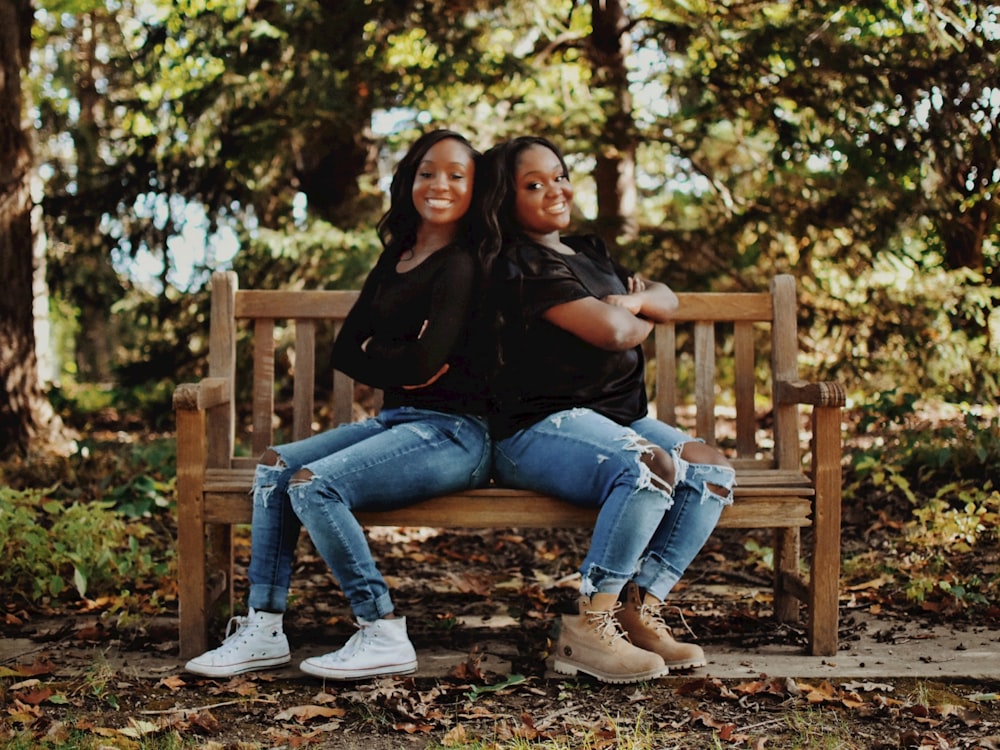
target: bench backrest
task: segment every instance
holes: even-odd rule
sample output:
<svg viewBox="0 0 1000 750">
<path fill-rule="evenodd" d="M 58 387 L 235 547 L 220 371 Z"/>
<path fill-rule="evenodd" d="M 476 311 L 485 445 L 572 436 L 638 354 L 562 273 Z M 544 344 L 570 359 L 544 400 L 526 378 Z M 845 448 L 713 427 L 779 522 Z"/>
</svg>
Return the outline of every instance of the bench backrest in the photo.
<svg viewBox="0 0 1000 750">
<path fill-rule="evenodd" d="M 671 424 L 680 423 L 709 444 L 722 446 L 737 468 L 800 470 L 801 451 L 797 408 L 793 405 L 774 406 L 774 384 L 798 379 L 795 277 L 781 274 L 772 280 L 770 291 L 751 293 L 679 293 L 680 305 L 674 321 L 657 326 L 653 339 L 655 370 L 653 405 L 658 417 Z M 316 334 L 320 325 L 332 323 L 335 335 L 357 297 L 357 291 L 240 290 L 235 272 L 213 273 L 208 376 L 237 382 L 237 342 L 249 336 L 253 363 L 250 444 L 237 451 L 235 423 L 238 407 L 234 401 L 208 410 L 208 464 L 213 467 L 252 466 L 261 452 L 275 441 L 276 332 L 293 327 L 292 418 L 283 431 L 294 440 L 309 436 L 318 422 L 315 397 L 317 378 Z M 336 371 L 332 375 L 332 401 L 322 409 L 330 415 L 324 428 L 352 419 L 353 383 L 348 377 Z M 770 430 L 762 430 L 758 414 L 772 416 Z"/>
</svg>

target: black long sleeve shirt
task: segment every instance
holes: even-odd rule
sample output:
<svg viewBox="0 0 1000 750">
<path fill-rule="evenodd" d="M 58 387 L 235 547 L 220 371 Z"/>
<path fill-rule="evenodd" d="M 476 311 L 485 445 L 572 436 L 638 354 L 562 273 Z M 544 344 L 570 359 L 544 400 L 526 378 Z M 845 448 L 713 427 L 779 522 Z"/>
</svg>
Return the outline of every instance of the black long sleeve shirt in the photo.
<svg viewBox="0 0 1000 750">
<path fill-rule="evenodd" d="M 475 324 L 482 285 L 478 261 L 471 251 L 457 245 L 449 245 L 433 254 L 416 267 L 404 273 L 396 272 L 396 259 L 384 254 L 366 280 L 358 300 L 346 318 L 333 350 L 333 366 L 355 379 L 384 391 L 385 408 L 408 406 L 452 413 L 486 414 L 488 406 L 487 380 L 484 374 L 491 345 L 483 339 L 485 328 Z M 430 386 L 412 389 L 402 387 L 426 382 L 447 362 L 449 370 Z M 365 350 L 360 347 L 370 338 Z"/>
</svg>

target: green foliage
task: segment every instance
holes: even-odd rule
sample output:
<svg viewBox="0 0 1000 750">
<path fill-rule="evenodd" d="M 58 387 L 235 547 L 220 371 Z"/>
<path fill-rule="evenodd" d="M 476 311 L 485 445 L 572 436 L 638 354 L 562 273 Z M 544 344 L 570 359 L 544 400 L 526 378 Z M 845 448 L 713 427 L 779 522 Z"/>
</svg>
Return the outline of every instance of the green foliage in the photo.
<svg viewBox="0 0 1000 750">
<path fill-rule="evenodd" d="M 73 591 L 81 598 L 118 594 L 122 588 L 134 586 L 137 580 L 155 579 L 167 573 L 166 563 L 154 561 L 152 552 L 141 543 L 153 532 L 147 525 L 127 521 L 112 511 L 109 503 L 95 502 L 63 504 L 52 499 L 51 491 L 32 489 L 17 492 L 0 486 L 0 549 L 7 562 L 0 571 L 0 584 L 10 597 L 35 604 L 66 597 Z"/>
<path fill-rule="evenodd" d="M 107 750 L 111 748 L 129 748 L 135 750 L 178 750 L 199 748 L 205 745 L 199 740 L 186 740 L 176 731 L 141 737 L 138 741 L 129 737 L 130 729 L 119 730 L 120 737 L 113 739 L 102 737 L 87 729 L 70 729 L 55 733 L 50 736 L 37 736 L 37 732 L 25 730 L 0 737 L 0 750 Z M 141 736 L 140 731 L 134 730 L 130 733 L 134 736 Z"/>
<path fill-rule="evenodd" d="M 173 533 L 166 515 L 172 507 L 175 451 L 173 440 L 153 439 L 141 444 L 83 441 L 77 454 L 66 458 L 52 456 L 0 465 L 0 552 L 11 562 L 0 567 L 0 587 L 13 598 L 34 606 L 54 606 L 81 598 L 104 598 L 106 606 L 121 619 L 161 609 L 172 588 Z M 98 407 L 104 400 L 87 396 L 84 400 Z M 161 584 L 167 587 L 162 597 L 159 591 Z"/>
<path fill-rule="evenodd" d="M 858 419 L 859 448 L 852 452 L 844 503 L 865 503 L 883 518 L 900 518 L 901 535 L 894 542 L 898 553 L 882 562 L 911 601 L 923 603 L 932 600 L 954 609 L 985 607 L 1000 596 L 1000 573 L 978 566 L 960 565 L 961 560 L 976 556 L 1000 542 L 1000 425 L 1000 416 L 986 417 L 968 410 L 952 420 L 919 421 L 918 397 L 895 389 L 876 394 Z M 980 571 L 974 574 L 959 573 L 970 568 Z"/>
<path fill-rule="evenodd" d="M 911 504 L 918 503 L 916 487 L 922 499 L 934 498 L 943 492 L 956 495 L 962 488 L 989 492 L 1000 473 L 1000 416 L 985 417 L 970 410 L 963 411 L 959 420 L 939 424 L 918 423 L 918 396 L 893 389 L 875 394 L 870 403 L 862 406 L 858 426 L 861 433 L 870 436 L 870 448 L 853 452 L 854 481 L 847 487 L 855 492 L 860 483 L 870 482 L 882 486 L 889 482 L 906 496 Z"/>
<path fill-rule="evenodd" d="M 65 373 L 88 377 L 80 352 L 102 307 L 113 314 L 107 332 L 112 377 L 129 393 L 147 386 L 157 398 L 132 400 L 146 422 L 165 427 L 170 385 L 204 372 L 207 276 L 214 268 L 220 229 L 240 245 L 233 262 L 244 286 L 357 287 L 377 251 L 373 233 L 392 164 L 420 130 L 443 125 L 466 132 L 481 149 L 509 135 L 533 131 L 561 142 L 574 173 L 581 229 L 608 219 L 623 190 L 636 189 L 634 232 L 621 233 L 623 260 L 680 289 L 761 289 L 776 272 L 796 271 L 804 303 L 803 335 L 810 374 L 844 381 L 851 392 L 880 392 L 897 385 L 915 393 L 983 404 L 1000 387 L 999 202 L 994 17 L 970 4 L 917 5 L 808 2 L 748 4 L 600 3 L 609 12 L 622 11 L 622 76 L 599 41 L 595 5 L 574 2 L 401 0 L 393 3 L 156 2 L 139 5 L 80 2 L 43 2 L 36 17 L 33 68 L 26 81 L 34 117 L 50 262 Z M 622 164 L 620 185 L 601 184 L 600 158 L 635 153 L 635 164 Z M 142 282 L 125 272 L 137 257 L 163 266 Z M 208 243 L 199 257 L 187 257 L 200 235 Z"/>
</svg>

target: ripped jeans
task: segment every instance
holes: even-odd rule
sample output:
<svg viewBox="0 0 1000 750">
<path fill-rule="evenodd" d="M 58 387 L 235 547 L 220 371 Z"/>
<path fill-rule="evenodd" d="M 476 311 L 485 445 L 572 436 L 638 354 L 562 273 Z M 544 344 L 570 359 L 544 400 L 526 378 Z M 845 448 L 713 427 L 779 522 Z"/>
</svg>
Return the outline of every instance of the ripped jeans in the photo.
<svg viewBox="0 0 1000 750">
<path fill-rule="evenodd" d="M 554 414 L 494 444 L 494 472 L 499 484 L 551 494 L 578 505 L 600 508 L 587 556 L 581 565 L 581 593 L 588 596 L 597 593 L 618 593 L 630 580 L 663 601 L 712 533 L 725 505 L 731 504 L 735 473 L 728 465 L 690 463 L 679 457 L 684 445 L 696 439 L 654 418 L 645 417 L 625 427 L 589 409 L 571 409 Z M 672 496 L 652 475 L 648 466 L 640 460 L 643 450 L 640 439 L 664 449 L 673 457 L 676 474 Z M 724 497 L 707 485 L 726 490 Z"/>
<path fill-rule="evenodd" d="M 485 421 L 478 417 L 405 407 L 383 410 L 379 415 L 361 422 L 347 424 L 293 443 L 271 448 L 281 458 L 276 466 L 258 464 L 254 482 L 248 605 L 253 609 L 282 612 L 286 609 L 292 569 L 300 528 L 304 525 L 321 557 L 325 560 L 350 603 L 355 616 L 372 622 L 394 611 L 388 588 L 374 561 L 364 531 L 352 511 L 380 511 L 406 506 L 434 496 L 486 485 L 489 481 L 490 444 Z M 305 481 L 291 479 L 302 468 L 314 475 Z"/>
</svg>

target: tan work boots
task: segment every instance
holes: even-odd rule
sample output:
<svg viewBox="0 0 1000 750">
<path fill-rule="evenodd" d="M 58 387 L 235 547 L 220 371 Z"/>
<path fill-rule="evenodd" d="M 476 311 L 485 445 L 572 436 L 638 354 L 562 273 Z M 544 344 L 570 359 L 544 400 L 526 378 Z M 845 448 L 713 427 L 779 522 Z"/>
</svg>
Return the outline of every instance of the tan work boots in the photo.
<svg viewBox="0 0 1000 750">
<path fill-rule="evenodd" d="M 581 597 L 579 601 L 579 615 L 562 615 L 560 632 L 553 653 L 553 670 L 559 673 L 573 676 L 582 671 L 601 681 L 611 683 L 629 683 L 653 679 L 667 674 L 668 669 L 659 655 L 638 647 L 629 642 L 613 612 L 590 609 L 591 602 L 589 597 Z"/>
<path fill-rule="evenodd" d="M 664 622 L 659 613 L 660 606 L 644 604 L 642 594 L 635 582 L 630 582 L 626 585 L 624 606 L 616 611 L 617 620 L 635 646 L 660 655 L 669 669 L 684 669 L 703 666 L 707 663 L 703 649 L 697 645 L 678 642 L 673 638 L 671 630 Z"/>
</svg>

